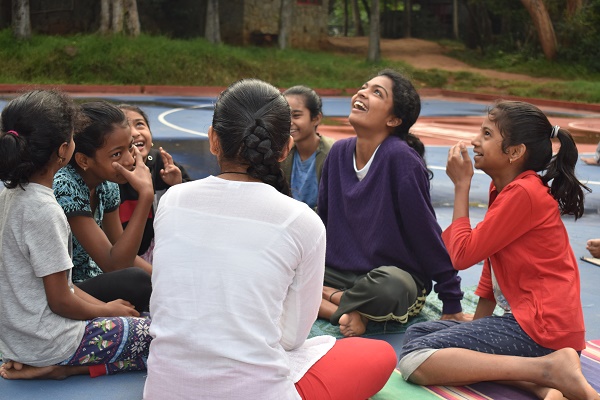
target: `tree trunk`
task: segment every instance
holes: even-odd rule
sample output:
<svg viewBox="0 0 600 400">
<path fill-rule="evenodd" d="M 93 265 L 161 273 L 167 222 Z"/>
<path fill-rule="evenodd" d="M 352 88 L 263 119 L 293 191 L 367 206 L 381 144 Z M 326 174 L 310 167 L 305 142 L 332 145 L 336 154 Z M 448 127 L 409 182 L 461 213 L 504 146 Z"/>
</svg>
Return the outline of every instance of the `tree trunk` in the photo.
<svg viewBox="0 0 600 400">
<path fill-rule="evenodd" d="M 281 4 L 279 26 L 278 44 L 279 48 L 283 50 L 287 48 L 289 43 L 289 37 L 291 29 L 293 5 L 293 0 L 281 0 Z"/>
<path fill-rule="evenodd" d="M 555 60 L 557 49 L 557 42 L 553 26 L 546 8 L 542 0 L 520 0 L 530 14 L 537 32 L 542 49 L 547 60 Z"/>
<path fill-rule="evenodd" d="M 371 21 L 370 20 L 370 8 L 368 2 L 368 0 L 362 0 L 363 7 L 364 7 L 367 14 L 367 20 Z"/>
<path fill-rule="evenodd" d="M 123 32 L 123 0 L 112 0 L 112 33 L 117 34 Z"/>
<path fill-rule="evenodd" d="M 380 48 L 380 19 L 379 0 L 372 0 L 371 14 L 370 25 L 369 44 L 368 53 L 368 61 L 373 62 L 379 62 L 381 57 L 380 56 L 381 53 Z"/>
<path fill-rule="evenodd" d="M 410 0 L 404 0 L 404 38 L 411 38 L 411 23 L 412 1 Z"/>
<path fill-rule="evenodd" d="M 205 28 L 205 37 L 210 43 L 217 44 L 221 43 L 220 29 L 219 12 L 219 0 L 208 0 L 207 9 Z"/>
<path fill-rule="evenodd" d="M 343 3 L 344 9 L 344 21 L 343 36 L 346 37 L 348 36 L 348 13 L 348 0 L 343 0 L 344 4 Z"/>
<path fill-rule="evenodd" d="M 109 33 L 110 27 L 110 0 L 101 0 L 101 5 L 100 24 L 99 33 L 105 35 Z"/>
<path fill-rule="evenodd" d="M 352 8 L 354 20 L 355 36 L 364 36 L 364 31 L 361 20 L 360 12 L 358 4 L 358 0 L 352 0 Z"/>
<path fill-rule="evenodd" d="M 129 36 L 136 37 L 140 35 L 141 29 L 138 11 L 137 4 L 137 0 L 124 0 L 124 6 L 126 15 L 125 24 L 125 31 Z"/>
<path fill-rule="evenodd" d="M 453 35 L 455 40 L 459 40 L 459 35 L 458 6 L 458 0 L 453 0 Z"/>
<path fill-rule="evenodd" d="M 567 0 L 567 8 L 566 6 L 567 12 L 567 17 L 572 17 L 580 11 L 582 7 L 582 0 Z"/>
<path fill-rule="evenodd" d="M 28 40 L 31 36 L 31 30 L 30 13 L 29 0 L 12 0 L 12 23 L 13 33 L 14 37 L 18 40 Z"/>
</svg>

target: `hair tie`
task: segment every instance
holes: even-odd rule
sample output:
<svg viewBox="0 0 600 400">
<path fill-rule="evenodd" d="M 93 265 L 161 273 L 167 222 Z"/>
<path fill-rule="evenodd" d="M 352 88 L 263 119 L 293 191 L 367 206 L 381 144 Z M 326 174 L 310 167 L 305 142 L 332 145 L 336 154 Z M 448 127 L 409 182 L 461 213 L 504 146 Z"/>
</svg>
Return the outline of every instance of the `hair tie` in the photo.
<svg viewBox="0 0 600 400">
<path fill-rule="evenodd" d="M 14 130 L 10 130 L 5 133 L 10 134 L 12 134 L 17 137 L 20 135 L 15 131 Z"/>
<path fill-rule="evenodd" d="M 560 129 L 560 126 L 556 125 L 554 126 L 553 127 L 550 135 L 550 139 L 556 138 Z"/>
</svg>

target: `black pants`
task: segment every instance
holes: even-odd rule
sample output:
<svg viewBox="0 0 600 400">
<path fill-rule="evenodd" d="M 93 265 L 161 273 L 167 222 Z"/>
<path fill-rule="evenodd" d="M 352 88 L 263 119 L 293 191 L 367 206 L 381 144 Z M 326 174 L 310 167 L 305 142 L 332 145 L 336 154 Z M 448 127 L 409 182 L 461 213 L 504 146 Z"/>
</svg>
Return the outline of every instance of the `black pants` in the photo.
<svg viewBox="0 0 600 400">
<path fill-rule="evenodd" d="M 79 288 L 94 297 L 105 302 L 109 302 L 118 299 L 122 299 L 130 302 L 135 307 L 138 312 L 144 312 L 149 310 L 149 302 L 152 289 L 151 284 L 151 276 L 139 267 L 131 267 L 126 269 L 105 273 L 76 284 Z"/>
</svg>

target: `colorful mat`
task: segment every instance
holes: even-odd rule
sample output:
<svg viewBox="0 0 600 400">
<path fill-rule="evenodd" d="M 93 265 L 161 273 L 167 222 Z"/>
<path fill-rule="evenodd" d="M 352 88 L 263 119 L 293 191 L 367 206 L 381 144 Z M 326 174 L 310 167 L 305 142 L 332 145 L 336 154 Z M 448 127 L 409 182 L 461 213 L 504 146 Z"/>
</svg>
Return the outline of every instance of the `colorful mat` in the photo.
<svg viewBox="0 0 600 400">
<path fill-rule="evenodd" d="M 427 297 L 425 305 L 420 314 L 410 319 L 407 323 L 403 324 L 394 321 L 380 322 L 369 321 L 364 336 L 371 336 L 385 334 L 400 333 L 404 333 L 408 326 L 418 322 L 436 320 L 440 318 L 442 314 L 442 302 L 438 299 L 437 294 L 432 291 Z M 329 321 L 321 319 L 317 319 L 312 328 L 309 337 L 325 335 L 330 335 L 339 338 L 343 337 L 339 330 L 339 326 L 332 325 Z M 479 297 L 474 294 L 476 286 L 463 288 L 464 294 L 462 302 L 463 311 L 467 313 L 474 313 L 476 308 Z M 501 313 L 498 307 L 496 312 Z"/>
<path fill-rule="evenodd" d="M 456 387 L 448 386 L 419 386 L 405 381 L 396 369 L 383 389 L 372 398 L 372 400 L 396 400 L 400 399 L 425 400 L 445 399 L 452 400 L 524 400 L 537 399 L 532 395 L 516 388 L 491 382 L 484 382 L 472 385 Z M 582 352 L 581 361 L 583 374 L 591 385 L 600 393 L 600 340 L 587 341 L 587 348 Z"/>
</svg>

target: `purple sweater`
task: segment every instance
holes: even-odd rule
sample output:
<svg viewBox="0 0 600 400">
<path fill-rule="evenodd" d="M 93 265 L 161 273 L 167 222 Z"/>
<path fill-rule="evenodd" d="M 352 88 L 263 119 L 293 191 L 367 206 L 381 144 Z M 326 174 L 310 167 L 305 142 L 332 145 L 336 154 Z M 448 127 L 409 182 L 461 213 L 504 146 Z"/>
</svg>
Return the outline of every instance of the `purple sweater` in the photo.
<svg viewBox="0 0 600 400">
<path fill-rule="evenodd" d="M 432 281 L 437 282 L 434 288 L 443 304 L 443 314 L 453 314 L 461 311 L 462 292 L 460 288 L 460 278 L 453 266 L 441 237 L 441 232 L 430 198 L 428 174 L 423 160 L 406 142 L 391 135 L 380 146 L 364 179 L 359 181 L 353 167 L 353 157 L 357 138 L 341 139 L 334 144 L 324 164 L 319 192 L 318 212 L 326 227 L 327 244 L 326 255 L 326 266 L 334 269 L 365 273 L 379 266 L 393 265 L 403 269 L 422 281 L 428 293 L 432 290 Z"/>
</svg>

